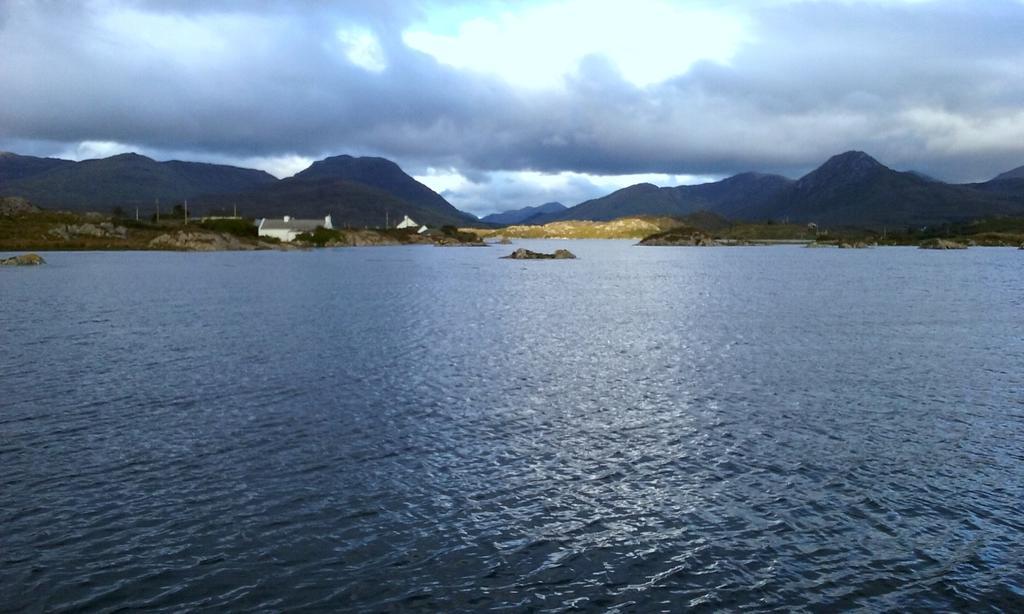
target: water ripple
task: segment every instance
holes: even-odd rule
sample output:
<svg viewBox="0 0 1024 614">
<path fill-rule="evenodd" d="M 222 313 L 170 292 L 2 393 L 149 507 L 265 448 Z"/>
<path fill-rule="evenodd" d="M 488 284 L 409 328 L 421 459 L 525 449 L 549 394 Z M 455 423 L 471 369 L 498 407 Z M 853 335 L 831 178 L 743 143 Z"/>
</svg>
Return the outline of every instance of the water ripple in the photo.
<svg viewBox="0 0 1024 614">
<path fill-rule="evenodd" d="M 916 250 L 878 249 L 862 254 L 793 249 L 642 249 L 615 242 L 579 242 L 577 261 L 526 266 L 498 259 L 492 250 L 397 248 L 270 254 L 53 254 L 39 275 L 0 276 L 0 308 L 9 313 L 0 358 L 0 611 L 92 610 L 602 610 L 613 611 L 1020 610 L 1024 602 L 1024 482 L 1024 340 L 1018 322 L 1024 287 L 1016 251 L 968 249 L 953 266 Z"/>
</svg>

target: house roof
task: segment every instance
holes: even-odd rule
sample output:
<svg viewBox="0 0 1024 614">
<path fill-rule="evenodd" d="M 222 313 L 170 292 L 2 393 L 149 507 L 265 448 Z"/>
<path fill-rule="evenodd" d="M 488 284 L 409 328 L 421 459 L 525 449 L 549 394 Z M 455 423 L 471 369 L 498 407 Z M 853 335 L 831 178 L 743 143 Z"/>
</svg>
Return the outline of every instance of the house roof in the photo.
<svg viewBox="0 0 1024 614">
<path fill-rule="evenodd" d="M 407 215 L 405 215 L 403 219 L 397 226 L 397 228 L 418 227 L 420 225 Z"/>
<path fill-rule="evenodd" d="M 287 221 L 280 219 L 274 219 L 266 218 L 260 226 L 261 230 L 293 230 L 303 232 L 315 230 L 318 227 L 325 225 L 325 220 L 321 219 L 291 219 Z"/>
</svg>

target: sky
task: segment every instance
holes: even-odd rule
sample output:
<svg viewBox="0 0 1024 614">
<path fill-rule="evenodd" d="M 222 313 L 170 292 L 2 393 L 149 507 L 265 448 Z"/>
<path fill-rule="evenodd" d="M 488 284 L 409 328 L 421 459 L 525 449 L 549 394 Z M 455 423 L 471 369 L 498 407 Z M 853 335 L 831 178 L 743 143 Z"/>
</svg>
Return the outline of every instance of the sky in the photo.
<svg viewBox="0 0 1024 614">
<path fill-rule="evenodd" d="M 985 180 L 1024 163 L 1024 0 L 630 0 L 580 0 L 433 2 L 428 0 L 322 1 L 247 0 L 0 0 L 0 150 L 84 160 L 133 150 L 156 159 L 188 159 L 260 168 L 284 178 L 331 154 L 387 156 L 461 209 L 478 215 L 557 200 L 571 205 L 641 181 L 670 186 L 708 181 L 750 170 L 800 176 L 836 153 L 863 149 L 894 169 L 915 170 L 952 182 Z"/>
</svg>

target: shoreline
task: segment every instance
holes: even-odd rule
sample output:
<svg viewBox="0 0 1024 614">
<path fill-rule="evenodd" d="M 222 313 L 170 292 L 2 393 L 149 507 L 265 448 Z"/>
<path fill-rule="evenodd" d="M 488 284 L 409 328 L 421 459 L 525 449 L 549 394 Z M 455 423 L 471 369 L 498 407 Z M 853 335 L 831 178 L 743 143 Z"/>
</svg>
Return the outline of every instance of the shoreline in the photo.
<svg viewBox="0 0 1024 614">
<path fill-rule="evenodd" d="M 484 245 L 466 245 L 444 246 L 427 243 L 384 244 L 317 246 L 298 246 L 267 248 L 233 249 L 229 248 L 217 249 L 180 249 L 142 248 L 133 246 L 117 247 L 58 247 L 54 246 L 17 248 L 13 249 L 0 245 L 0 258 L 4 258 L 35 253 L 41 254 L 78 253 L 179 253 L 200 254 L 205 253 L 310 252 L 328 249 L 416 247 L 508 247 L 510 246 L 491 242 Z M 701 246 L 689 245 L 640 245 L 632 239 L 611 238 L 575 239 L 543 238 L 529 238 L 520 241 L 600 241 L 633 242 L 632 247 L 665 247 L 706 249 L 711 248 L 730 249 L 748 247 L 798 247 L 843 250 L 840 246 L 832 244 L 817 244 L 801 241 L 768 241 L 747 240 L 740 242 L 724 242 L 714 245 Z M 1024 247 L 1009 245 L 972 245 L 956 250 L 938 250 L 925 248 L 916 244 L 878 244 L 859 249 L 894 248 L 933 251 L 966 251 L 976 249 L 1001 249 L 1021 251 Z"/>
<path fill-rule="evenodd" d="M 827 248 L 886 246 L 929 247 L 938 244 L 959 247 L 1024 247 L 1024 234 L 1016 232 L 1016 228 L 995 222 L 979 222 L 965 227 L 937 229 L 931 232 L 881 233 L 868 229 L 811 230 L 807 225 L 727 222 L 716 225 L 691 225 L 674 218 L 645 217 L 621 218 L 606 222 L 584 221 L 555 222 L 539 226 L 510 226 L 502 228 L 455 227 L 447 226 L 422 232 L 391 228 L 335 229 L 318 228 L 289 243 L 258 235 L 256 226 L 245 218 L 145 221 L 93 214 L 35 209 L 0 216 L 0 252 L 21 253 L 27 252 L 136 251 L 140 252 L 289 251 L 334 247 L 425 245 L 449 247 L 500 245 L 517 240 L 614 240 L 631 241 L 648 246 L 680 246 L 719 247 L 794 245 Z"/>
</svg>

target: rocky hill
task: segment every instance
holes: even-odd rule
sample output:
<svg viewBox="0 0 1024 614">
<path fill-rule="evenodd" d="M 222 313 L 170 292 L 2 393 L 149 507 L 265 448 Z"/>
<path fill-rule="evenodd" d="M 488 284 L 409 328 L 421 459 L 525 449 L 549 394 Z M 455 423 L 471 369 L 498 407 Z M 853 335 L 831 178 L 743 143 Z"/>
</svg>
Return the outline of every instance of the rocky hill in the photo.
<svg viewBox="0 0 1024 614">
<path fill-rule="evenodd" d="M 358 157 L 339 155 L 315 162 L 309 167 L 287 180 L 293 184 L 309 182 L 342 181 L 375 189 L 414 207 L 416 211 L 429 213 L 419 213 L 420 217 L 461 223 L 474 222 L 476 218 L 457 209 L 441 196 L 406 173 L 394 162 L 380 157 Z M 418 221 L 412 210 L 405 211 L 397 208 L 398 220 L 406 213 Z"/>
<path fill-rule="evenodd" d="M 771 201 L 743 211 L 746 219 L 770 219 L 823 224 L 871 227 L 910 225 L 924 226 L 1004 215 L 1024 215 L 1024 207 L 1004 195 L 976 189 L 970 186 L 948 184 L 925 179 L 914 173 L 893 171 L 862 151 L 852 151 L 832 157 L 821 166 L 785 188 Z"/>
<path fill-rule="evenodd" d="M 168 211 L 173 204 L 205 194 L 233 193 L 276 182 L 274 177 L 262 171 L 222 165 L 176 161 L 158 162 L 142 155 L 128 153 L 106 158 L 76 162 L 62 161 L 50 162 L 28 161 L 34 170 L 15 179 L 0 180 L 0 195 L 25 197 L 38 206 L 75 211 L 109 211 L 114 207 L 128 208 L 138 206 L 150 211 L 157 199 L 161 200 Z M 25 169 L 25 159 L 16 161 Z"/>
<path fill-rule="evenodd" d="M 397 222 L 406 214 L 418 222 L 433 225 L 463 225 L 476 222 L 476 218 L 455 208 L 441 196 L 407 174 L 394 162 L 381 158 L 336 156 L 315 162 L 308 168 L 288 179 L 279 180 L 263 171 L 222 165 L 179 161 L 159 162 L 144 156 L 129 153 L 106 158 L 79 162 L 8 154 L 0 155 L 0 196 L 24 197 L 41 207 L 79 212 L 93 211 L 107 213 L 119 208 L 130 214 L 135 207 L 146 219 L 156 211 L 157 203 L 165 214 L 188 200 L 192 215 L 239 213 L 249 217 L 278 216 L 321 217 L 330 213 L 339 226 L 384 226 L 387 221 Z"/>
<path fill-rule="evenodd" d="M 692 186 L 660 187 L 647 183 L 630 186 L 603 197 L 584 202 L 559 214 L 558 220 L 609 220 L 625 216 L 648 215 L 681 217 L 702 209 L 738 221 L 782 221 L 877 228 L 897 226 L 924 226 L 1003 216 L 1024 216 L 1024 179 L 1016 178 L 1017 169 L 987 183 L 963 185 L 947 184 L 917 173 L 894 171 L 863 152 L 851 151 L 833 157 L 816 169 L 795 181 L 777 175 L 745 173 L 715 182 Z"/>
<path fill-rule="evenodd" d="M 501 225 L 528 224 L 541 224 L 551 220 L 568 208 L 560 202 L 550 202 L 537 206 L 530 206 L 488 215 L 482 218 L 481 221 L 487 223 Z"/>
<path fill-rule="evenodd" d="M 711 211 L 727 217 L 741 217 L 746 210 L 759 207 L 773 200 L 781 190 L 793 182 L 781 176 L 757 173 L 744 173 L 716 182 L 689 186 L 661 187 L 648 183 L 642 183 L 624 188 L 603 197 L 584 202 L 557 215 L 556 220 L 582 219 L 593 220 L 609 220 L 627 216 L 643 215 L 680 217 L 699 211 Z"/>
</svg>

